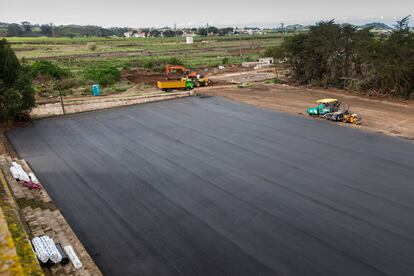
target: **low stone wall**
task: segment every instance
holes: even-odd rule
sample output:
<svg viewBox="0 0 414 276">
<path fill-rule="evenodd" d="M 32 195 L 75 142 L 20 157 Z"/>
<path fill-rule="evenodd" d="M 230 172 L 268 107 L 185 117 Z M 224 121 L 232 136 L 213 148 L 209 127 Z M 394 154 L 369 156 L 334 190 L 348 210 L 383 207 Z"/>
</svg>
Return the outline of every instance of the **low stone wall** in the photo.
<svg viewBox="0 0 414 276">
<path fill-rule="evenodd" d="M 19 163 L 27 173 L 32 172 L 29 166 L 24 160 L 14 159 L 4 155 L 0 155 L 0 187 L 7 189 L 10 200 L 15 205 L 11 208 L 7 208 L 10 213 L 16 212 L 16 217 L 15 221 L 19 221 L 19 224 L 13 223 L 11 233 L 18 242 L 16 246 L 22 268 L 24 272 L 22 275 L 43 275 L 40 265 L 33 251 L 29 238 L 46 235 L 52 238 L 55 243 L 59 243 L 63 246 L 71 245 L 82 263 L 81 269 L 75 269 L 72 263 L 64 265 L 60 264 L 55 264 L 50 268 L 45 270 L 45 275 L 58 276 L 71 275 L 94 276 L 102 276 L 101 272 L 85 248 L 61 213 L 55 206 L 45 189 L 37 190 L 31 190 L 18 183 L 12 176 L 9 169 L 13 161 Z M 21 231 L 17 233 L 18 226 L 22 224 L 20 220 L 24 221 L 27 229 L 24 229 L 21 225 Z M 0 207 L 5 194 L 0 188 Z M 0 266 L 1 264 L 1 254 L 0 256 Z M 13 275 L 19 275 L 21 274 L 10 274 Z M 0 276 L 2 274 L 0 269 Z"/>
<path fill-rule="evenodd" d="M 70 114 L 82 112 L 98 110 L 130 105 L 159 101 L 172 99 L 191 96 L 195 92 L 191 91 L 184 92 L 181 92 L 165 94 L 145 95 L 134 96 L 126 95 L 121 95 L 118 97 L 111 96 L 82 99 L 64 99 L 64 105 L 66 114 Z M 53 103 L 49 103 L 39 104 L 32 110 L 31 114 L 32 118 L 40 118 L 63 115 L 62 107 L 60 102 Z"/>
</svg>

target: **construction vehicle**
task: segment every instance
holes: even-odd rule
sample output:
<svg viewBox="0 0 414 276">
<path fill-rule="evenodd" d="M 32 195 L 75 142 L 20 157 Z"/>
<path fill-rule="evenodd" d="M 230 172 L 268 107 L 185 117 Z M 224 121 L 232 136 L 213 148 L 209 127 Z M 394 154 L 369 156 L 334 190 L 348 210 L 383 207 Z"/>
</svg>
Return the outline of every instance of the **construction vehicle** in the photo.
<svg viewBox="0 0 414 276">
<path fill-rule="evenodd" d="M 166 78 L 169 80 L 178 80 L 184 77 L 186 77 L 192 79 L 197 77 L 197 72 L 180 65 L 173 65 L 167 64 L 166 67 Z"/>
<path fill-rule="evenodd" d="M 175 80 L 159 81 L 157 83 L 157 87 L 163 91 L 167 92 L 171 92 L 173 90 L 190 90 L 194 88 L 195 86 L 194 81 L 190 79 L 186 78 L 183 78 L 179 80 Z"/>
<path fill-rule="evenodd" d="M 322 99 L 317 101 L 318 104 L 320 104 L 316 107 L 312 108 L 308 108 L 307 111 L 309 115 L 315 115 L 322 116 L 328 113 L 337 112 L 341 103 L 336 99 L 327 98 L 329 99 L 327 99 Z"/>
<path fill-rule="evenodd" d="M 166 67 L 166 76 L 167 80 L 179 80 L 183 78 L 187 78 L 193 80 L 195 87 L 208 86 L 211 84 L 211 81 L 202 74 L 197 73 L 197 71 L 190 69 L 180 65 L 173 65 L 167 64 Z"/>
<path fill-rule="evenodd" d="M 360 124 L 362 120 L 361 116 L 359 114 L 350 112 L 348 106 L 341 107 L 341 103 L 336 99 L 323 99 L 316 102 L 320 104 L 314 108 L 308 108 L 307 111 L 309 115 L 317 115 L 322 118 L 333 121 L 341 121 L 347 123 L 356 124 Z"/>
<path fill-rule="evenodd" d="M 344 114 L 343 122 L 347 123 L 356 124 L 360 124 L 362 121 L 362 119 L 360 115 L 356 113 L 346 112 L 348 113 Z"/>
</svg>

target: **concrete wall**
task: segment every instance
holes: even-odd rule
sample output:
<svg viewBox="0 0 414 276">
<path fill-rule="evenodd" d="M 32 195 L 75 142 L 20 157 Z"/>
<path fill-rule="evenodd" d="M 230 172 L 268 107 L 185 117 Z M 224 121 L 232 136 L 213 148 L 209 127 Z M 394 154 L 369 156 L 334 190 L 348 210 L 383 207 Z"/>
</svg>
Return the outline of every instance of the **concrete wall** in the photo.
<svg viewBox="0 0 414 276">
<path fill-rule="evenodd" d="M 98 110 L 130 105 L 139 104 L 150 102 L 173 99 L 177 98 L 186 97 L 193 95 L 194 91 L 185 92 L 181 92 L 165 94 L 138 96 L 129 96 L 121 95 L 118 97 L 102 97 L 73 100 L 68 99 L 64 100 L 64 103 L 66 114 L 70 114 L 82 112 Z M 62 107 L 60 101 L 55 103 L 51 103 L 39 104 L 32 110 L 31 114 L 32 118 L 40 118 L 63 115 Z"/>
</svg>

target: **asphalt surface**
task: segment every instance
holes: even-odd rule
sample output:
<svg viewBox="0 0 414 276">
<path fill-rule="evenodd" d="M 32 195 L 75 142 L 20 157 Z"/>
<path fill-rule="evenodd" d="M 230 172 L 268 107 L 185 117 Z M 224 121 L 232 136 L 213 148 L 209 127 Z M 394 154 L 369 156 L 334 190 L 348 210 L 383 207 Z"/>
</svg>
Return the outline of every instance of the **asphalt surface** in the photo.
<svg viewBox="0 0 414 276">
<path fill-rule="evenodd" d="M 325 121 L 314 120 L 268 111 L 218 98 L 189 98 L 36 121 L 33 127 L 11 131 L 7 135 L 20 156 L 28 161 L 40 180 L 101 269 L 107 275 L 387 275 L 414 275 L 414 143 L 339 126 Z"/>
</svg>

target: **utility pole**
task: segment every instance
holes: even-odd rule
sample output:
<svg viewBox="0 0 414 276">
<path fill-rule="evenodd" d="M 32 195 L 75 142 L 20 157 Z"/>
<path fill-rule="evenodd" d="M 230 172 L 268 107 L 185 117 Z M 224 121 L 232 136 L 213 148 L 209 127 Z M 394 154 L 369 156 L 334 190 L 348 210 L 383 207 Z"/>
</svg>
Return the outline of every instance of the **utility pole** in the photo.
<svg viewBox="0 0 414 276">
<path fill-rule="evenodd" d="M 63 115 L 67 114 L 66 113 L 64 105 L 64 103 L 61 90 L 59 90 L 60 99 L 62 111 Z"/>
<path fill-rule="evenodd" d="M 209 24 L 207 22 L 206 24 L 206 28 L 207 38 L 209 35 L 209 31 L 208 33 L 209 28 Z"/>
<path fill-rule="evenodd" d="M 241 36 L 241 32 L 239 29 L 239 50 L 240 60 L 241 64 L 243 62 L 242 59 L 242 43 Z"/>
<path fill-rule="evenodd" d="M 55 47 L 56 47 L 55 32 L 55 28 L 53 27 L 55 27 L 53 23 L 50 23 L 51 27 L 52 35 L 53 42 Z"/>
</svg>

